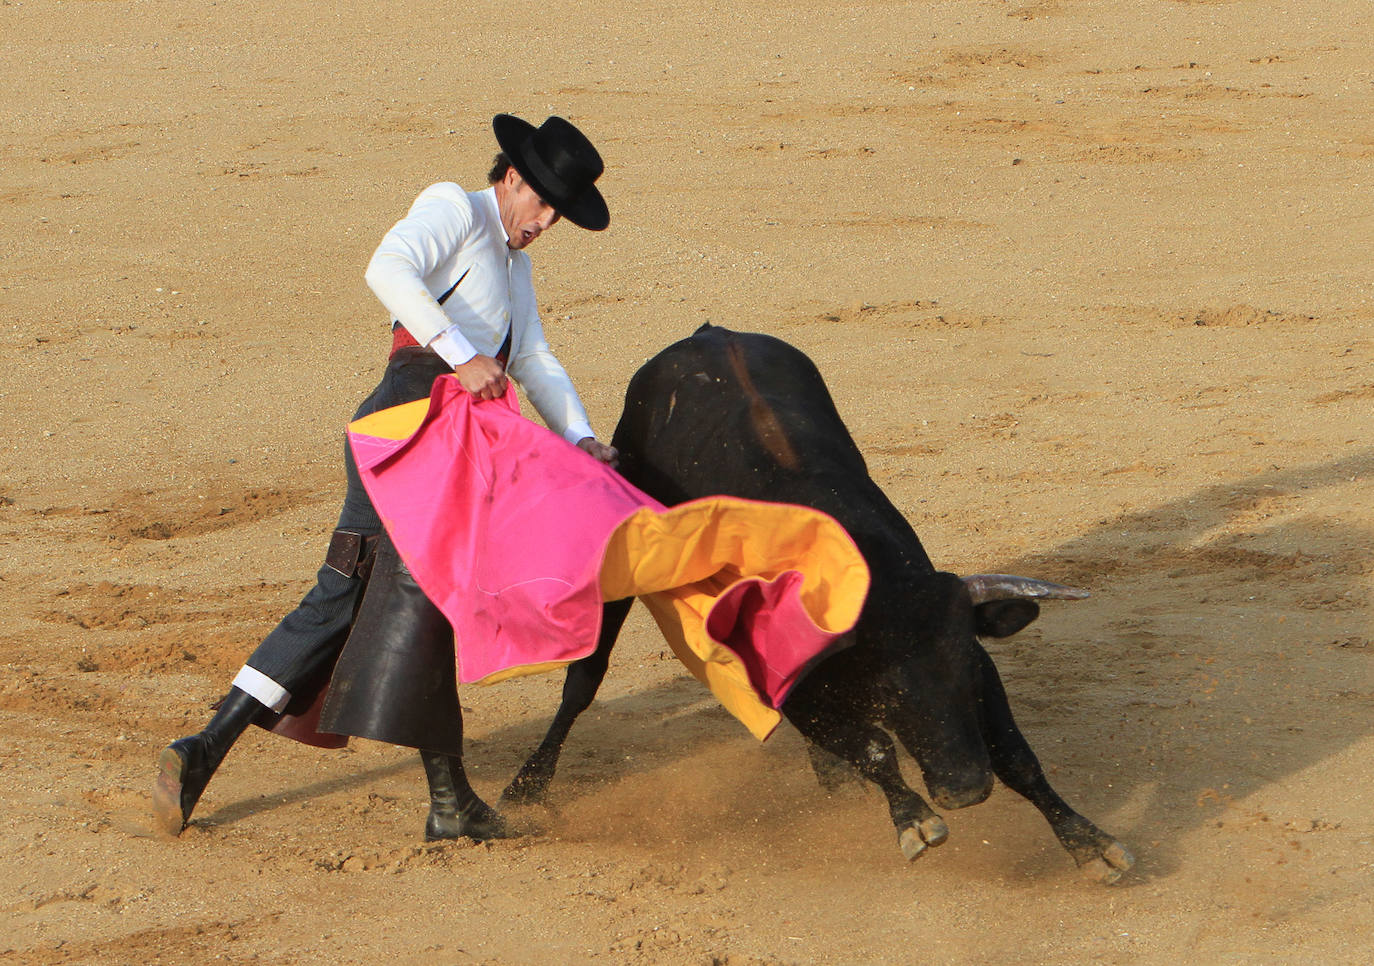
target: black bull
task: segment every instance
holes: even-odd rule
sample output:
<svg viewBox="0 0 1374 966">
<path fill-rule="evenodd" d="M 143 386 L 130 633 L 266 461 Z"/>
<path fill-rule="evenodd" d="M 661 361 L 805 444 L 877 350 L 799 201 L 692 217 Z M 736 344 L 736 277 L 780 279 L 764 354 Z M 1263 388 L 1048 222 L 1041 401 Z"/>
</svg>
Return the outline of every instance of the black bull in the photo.
<svg viewBox="0 0 1374 966">
<path fill-rule="evenodd" d="M 613 440 L 626 479 L 667 505 L 714 494 L 807 505 L 832 515 L 848 530 L 871 568 L 871 589 L 850 645 L 815 667 L 789 694 L 781 711 L 807 740 L 823 781 L 836 757 L 884 791 L 903 853 L 911 860 L 947 838 L 947 825 L 901 777 L 893 736 L 919 763 L 931 798 L 943 808 L 958 809 L 986 799 L 995 776 L 1036 805 L 1073 859 L 1092 878 L 1112 883 L 1134 862 L 1127 848 L 1071 808 L 1050 786 L 1036 757 L 1014 722 L 997 670 L 977 637 L 1015 634 L 1039 615 L 1034 598 L 1084 596 L 1056 585 L 992 575 L 964 578 L 935 570 L 911 526 L 869 476 L 863 457 L 842 422 L 816 366 L 801 352 L 776 338 L 707 326 L 655 356 L 633 377 Z M 503 794 L 503 803 L 541 801 L 556 767 L 559 751 L 575 718 L 590 704 L 606 672 L 608 656 L 631 603 L 608 603 L 597 653 L 570 667 L 559 711 L 544 741 Z"/>
</svg>

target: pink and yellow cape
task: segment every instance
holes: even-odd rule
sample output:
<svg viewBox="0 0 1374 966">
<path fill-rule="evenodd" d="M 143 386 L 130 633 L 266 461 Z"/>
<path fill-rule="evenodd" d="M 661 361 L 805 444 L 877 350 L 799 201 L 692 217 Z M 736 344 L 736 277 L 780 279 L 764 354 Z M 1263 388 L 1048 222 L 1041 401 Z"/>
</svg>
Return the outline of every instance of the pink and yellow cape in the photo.
<svg viewBox="0 0 1374 966">
<path fill-rule="evenodd" d="M 675 654 L 756 737 L 764 738 L 778 725 L 782 701 L 804 672 L 839 645 L 857 620 L 868 589 L 869 570 L 849 536 L 831 517 L 809 508 L 719 496 L 666 508 L 580 449 L 521 416 L 514 390 L 489 403 L 474 402 L 451 375 L 437 380 L 430 398 L 372 414 L 349 425 L 349 438 L 365 486 L 402 558 L 422 588 L 454 626 L 459 681 L 488 683 L 563 666 L 595 650 L 603 601 L 637 596 L 647 605 Z"/>
</svg>

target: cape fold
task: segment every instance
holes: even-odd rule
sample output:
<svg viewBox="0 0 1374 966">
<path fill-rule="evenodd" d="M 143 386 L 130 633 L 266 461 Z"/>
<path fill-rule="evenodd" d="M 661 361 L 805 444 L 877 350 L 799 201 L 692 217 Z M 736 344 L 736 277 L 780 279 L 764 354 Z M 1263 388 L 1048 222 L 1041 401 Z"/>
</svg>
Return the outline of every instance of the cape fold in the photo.
<svg viewBox="0 0 1374 966">
<path fill-rule="evenodd" d="M 602 601 L 637 595 L 645 602 L 675 654 L 752 733 L 763 739 L 777 726 L 784 697 L 810 667 L 842 644 L 859 616 L 868 588 L 868 568 L 849 536 L 833 519 L 811 508 L 713 496 L 667 509 L 581 450 L 521 416 L 515 392 L 489 402 L 475 402 L 450 375 L 436 381 L 430 398 L 382 411 L 349 424 L 349 439 L 365 486 L 399 553 L 420 586 L 454 626 L 458 681 L 490 683 L 515 675 L 556 669 L 593 652 L 598 637 Z"/>
</svg>

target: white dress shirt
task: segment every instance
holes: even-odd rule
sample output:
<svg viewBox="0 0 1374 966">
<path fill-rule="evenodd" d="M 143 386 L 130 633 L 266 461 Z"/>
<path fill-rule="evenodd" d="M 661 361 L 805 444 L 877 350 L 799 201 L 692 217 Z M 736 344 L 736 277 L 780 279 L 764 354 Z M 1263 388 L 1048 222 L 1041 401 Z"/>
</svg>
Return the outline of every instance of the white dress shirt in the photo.
<svg viewBox="0 0 1374 966">
<path fill-rule="evenodd" d="M 568 375 L 547 344 L 537 309 L 529 257 L 525 252 L 509 250 L 493 187 L 470 193 L 452 183 L 438 183 L 421 192 L 406 215 L 384 237 L 366 269 L 365 280 L 392 315 L 421 344 L 433 349 L 454 368 L 479 354 L 495 357 L 509 331 L 512 338 L 507 373 L 517 381 L 550 429 L 572 443 L 594 436 L 584 407 Z M 462 279 L 442 306 L 436 300 Z"/>
</svg>

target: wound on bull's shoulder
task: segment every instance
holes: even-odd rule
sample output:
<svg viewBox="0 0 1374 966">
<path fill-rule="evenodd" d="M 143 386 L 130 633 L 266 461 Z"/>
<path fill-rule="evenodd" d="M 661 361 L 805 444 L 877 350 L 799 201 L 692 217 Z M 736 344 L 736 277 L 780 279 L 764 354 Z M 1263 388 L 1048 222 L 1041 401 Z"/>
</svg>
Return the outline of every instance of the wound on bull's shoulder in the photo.
<svg viewBox="0 0 1374 966">
<path fill-rule="evenodd" d="M 788 470 L 797 470 L 800 464 L 796 452 L 775 412 L 757 391 L 749 375 L 743 351 L 737 343 L 731 343 L 728 352 L 731 366 L 740 387 L 748 400 L 751 425 L 760 444 L 776 464 Z"/>
</svg>

